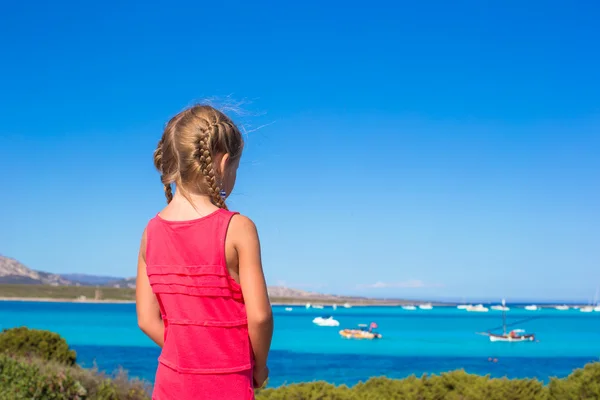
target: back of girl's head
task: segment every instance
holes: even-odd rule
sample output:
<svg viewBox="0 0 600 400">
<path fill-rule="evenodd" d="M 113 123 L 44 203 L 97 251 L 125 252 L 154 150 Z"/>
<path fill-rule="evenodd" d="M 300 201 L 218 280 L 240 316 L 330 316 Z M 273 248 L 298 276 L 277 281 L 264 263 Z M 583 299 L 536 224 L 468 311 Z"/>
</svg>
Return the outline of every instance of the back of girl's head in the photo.
<svg viewBox="0 0 600 400">
<path fill-rule="evenodd" d="M 165 189 L 165 194 L 168 202 L 172 201 L 172 184 L 176 185 L 177 189 L 187 193 L 208 195 L 216 206 L 227 209 L 225 201 L 221 196 L 223 172 L 219 170 L 218 165 L 223 156 L 227 154 L 230 165 L 241 157 L 243 146 L 243 138 L 237 126 L 223 113 L 210 106 L 204 105 L 196 105 L 181 112 L 172 118 L 168 123 L 154 153 L 154 163 L 161 176 L 161 180 Z"/>
</svg>

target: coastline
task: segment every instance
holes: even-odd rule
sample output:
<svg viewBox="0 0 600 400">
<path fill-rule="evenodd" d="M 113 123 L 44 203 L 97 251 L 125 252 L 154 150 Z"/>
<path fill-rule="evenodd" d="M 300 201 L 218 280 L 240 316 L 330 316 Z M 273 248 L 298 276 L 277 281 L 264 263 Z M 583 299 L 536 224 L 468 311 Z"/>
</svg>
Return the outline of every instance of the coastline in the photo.
<svg viewBox="0 0 600 400">
<path fill-rule="evenodd" d="M 45 298 L 23 297 L 0 297 L 0 301 L 9 301 L 32 302 L 39 302 L 62 303 L 104 303 L 111 304 L 109 303 L 120 304 L 134 304 L 136 300 L 128 300 L 106 299 L 101 300 L 91 299 L 87 299 L 83 300 L 79 299 L 59 298 Z"/>
<path fill-rule="evenodd" d="M 95 304 L 135 304 L 135 300 L 101 299 L 58 298 L 42 297 L 12 297 L 0 296 L 0 302 L 12 301 L 19 302 L 70 303 Z M 372 302 L 346 302 L 352 307 L 399 307 L 410 303 L 402 302 L 377 302 L 376 300 Z M 301 299 L 296 300 L 284 301 L 272 301 L 270 305 L 280 307 L 305 307 L 307 301 Z M 459 304 L 451 303 L 416 302 L 411 304 L 418 306 L 420 304 L 430 304 L 434 307 L 443 308 L 450 308 L 455 307 Z M 326 307 L 331 307 L 335 305 L 339 308 L 344 308 L 344 303 L 323 301 L 321 302 L 314 302 L 308 301 L 308 302 Z M 552 309 L 564 303 L 556 304 L 540 304 L 537 308 L 544 309 Z M 586 307 L 586 304 L 577 304 L 573 303 L 568 305 L 570 309 L 577 307 Z"/>
<path fill-rule="evenodd" d="M 101 303 L 130 304 L 134 304 L 135 300 L 102 299 L 88 299 L 66 298 L 33 297 L 11 297 L 1 296 L 0 301 L 42 302 L 71 303 Z M 347 303 L 353 307 L 378 306 L 388 306 L 392 307 L 404 305 L 402 303 L 379 303 L 376 301 L 372 302 L 355 303 L 349 302 Z M 306 303 L 300 300 L 296 301 L 290 300 L 292 301 L 272 301 L 271 306 L 300 306 L 304 307 Z M 331 302 L 325 302 L 313 303 L 328 307 L 335 305 L 343 309 L 343 303 Z M 439 307 L 449 305 L 436 304 L 432 305 Z"/>
</svg>

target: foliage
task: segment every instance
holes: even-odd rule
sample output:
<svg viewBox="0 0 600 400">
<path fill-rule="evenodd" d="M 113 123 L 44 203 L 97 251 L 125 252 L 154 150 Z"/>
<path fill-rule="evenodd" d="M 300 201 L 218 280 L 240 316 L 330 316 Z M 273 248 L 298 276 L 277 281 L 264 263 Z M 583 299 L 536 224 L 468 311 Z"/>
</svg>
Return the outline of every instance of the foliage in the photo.
<svg viewBox="0 0 600 400">
<path fill-rule="evenodd" d="M 59 335 L 52 332 L 41 330 L 34 330 L 22 327 L 3 330 L 0 334 L 0 352 L 15 356 L 37 357 L 43 360 L 53 361 L 70 365 L 74 365 L 76 361 L 76 353 L 70 348 L 65 340 Z"/>
<path fill-rule="evenodd" d="M 600 399 L 600 363 L 589 363 L 584 368 L 576 370 L 566 378 L 562 379 L 553 378 L 548 386 L 549 394 L 551 399 L 570 400 L 583 400 Z"/>
<path fill-rule="evenodd" d="M 547 387 L 536 379 L 492 379 L 488 376 L 471 375 L 463 371 L 455 371 L 439 375 L 418 377 L 413 376 L 403 379 L 391 379 L 383 377 L 372 378 L 351 388 L 344 386 L 336 386 L 323 382 L 299 383 L 272 389 L 264 389 L 257 391 L 257 400 L 482 400 L 585 400 L 600 399 L 600 363 L 590 363 L 582 369 L 575 370 L 569 377 L 562 379 L 553 378 Z"/>
<path fill-rule="evenodd" d="M 77 300 L 81 298 L 90 299 L 95 299 L 96 291 L 96 287 L 92 286 L 61 286 L 30 284 L 0 284 L 0 292 L 3 298 L 51 299 Z M 102 286 L 101 288 L 103 300 L 126 301 L 135 301 L 135 289 L 129 288 L 106 287 Z"/>
<path fill-rule="evenodd" d="M 149 387 L 141 381 L 128 379 L 126 374 L 121 373 L 113 377 L 109 377 L 94 370 L 33 358 L 28 359 L 10 357 L 6 355 L 0 355 L 0 400 L 141 400 L 149 400 Z"/>
</svg>

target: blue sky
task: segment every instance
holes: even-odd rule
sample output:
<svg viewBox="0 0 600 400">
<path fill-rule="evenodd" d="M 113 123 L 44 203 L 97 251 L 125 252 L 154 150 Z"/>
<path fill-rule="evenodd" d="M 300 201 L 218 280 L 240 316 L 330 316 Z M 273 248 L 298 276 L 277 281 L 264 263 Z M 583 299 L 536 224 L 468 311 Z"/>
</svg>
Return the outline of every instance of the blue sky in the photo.
<svg viewBox="0 0 600 400">
<path fill-rule="evenodd" d="M 39 270 L 133 276 L 140 235 L 146 223 L 164 204 L 162 188 L 152 164 L 152 153 L 166 119 L 195 101 L 214 96 L 244 101 L 246 114 L 234 118 L 248 130 L 267 125 L 249 134 L 231 207 L 255 219 L 261 235 L 265 270 L 269 283 L 328 292 L 395 297 L 590 299 L 600 284 L 600 107 L 599 4 L 586 1 L 479 2 L 382 2 L 362 3 L 305 1 L 278 5 L 230 1 L 161 3 L 108 1 L 84 4 L 72 0 L 59 3 L 6 3 L 0 18 L 0 42 L 5 62 L 0 64 L 0 135 L 2 139 L 0 217 L 0 252 Z"/>
</svg>

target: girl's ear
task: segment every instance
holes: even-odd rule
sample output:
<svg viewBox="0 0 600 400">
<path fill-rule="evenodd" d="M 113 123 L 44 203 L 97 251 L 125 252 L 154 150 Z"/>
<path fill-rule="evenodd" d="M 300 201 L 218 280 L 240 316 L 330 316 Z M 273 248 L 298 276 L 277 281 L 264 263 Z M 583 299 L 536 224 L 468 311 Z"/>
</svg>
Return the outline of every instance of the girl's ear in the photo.
<svg viewBox="0 0 600 400">
<path fill-rule="evenodd" d="M 223 177 L 225 173 L 227 166 L 230 160 L 230 158 L 229 154 L 225 153 L 221 158 L 218 163 L 218 172 L 221 177 Z"/>
</svg>

